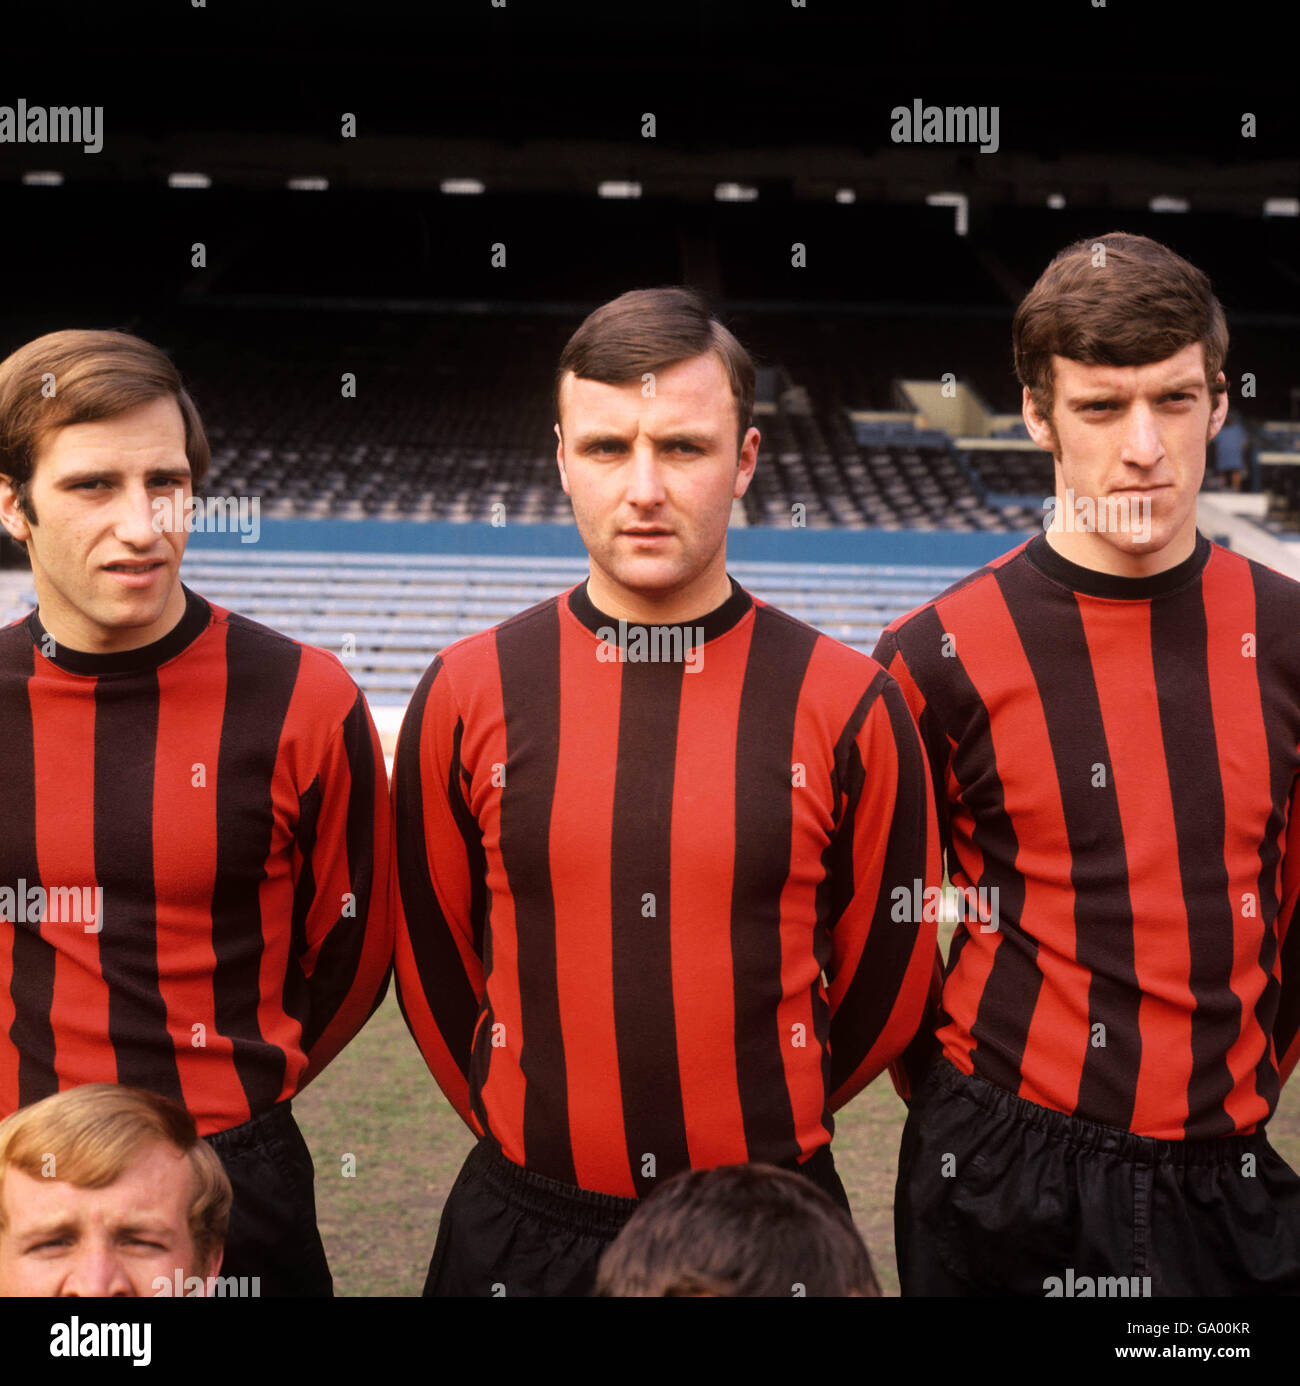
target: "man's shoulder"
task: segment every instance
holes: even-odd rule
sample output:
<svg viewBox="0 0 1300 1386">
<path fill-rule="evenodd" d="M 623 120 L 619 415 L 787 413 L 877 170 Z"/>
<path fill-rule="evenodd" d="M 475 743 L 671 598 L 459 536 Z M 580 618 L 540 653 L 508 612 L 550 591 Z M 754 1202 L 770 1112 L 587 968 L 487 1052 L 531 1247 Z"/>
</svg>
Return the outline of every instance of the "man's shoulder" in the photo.
<svg viewBox="0 0 1300 1386">
<path fill-rule="evenodd" d="M 1271 606 L 1277 602 L 1285 612 L 1300 612 L 1300 582 L 1263 562 L 1211 541 L 1210 563 L 1214 565 L 1210 573 L 1230 571 L 1234 568 L 1249 575 L 1258 602 L 1266 602 Z"/>
<path fill-rule="evenodd" d="M 891 646 L 900 648 L 904 646 L 909 635 L 921 628 L 929 629 L 937 605 L 957 599 L 977 605 L 988 596 L 991 587 L 999 581 L 1000 570 L 1007 570 L 1013 565 L 1026 563 L 1025 553 L 1031 540 L 1024 540 L 1009 550 L 962 577 L 923 603 L 897 618 L 883 629 L 881 641 L 887 651 L 892 652 Z"/>
<path fill-rule="evenodd" d="M 358 685 L 337 655 L 327 649 L 301 641 L 243 615 L 209 602 L 212 612 L 211 630 L 226 629 L 228 679 L 291 681 L 310 695 L 302 700 L 312 710 L 324 715 L 341 707 L 345 711 L 353 705 L 359 692 Z M 232 657 L 230 643 L 232 639 L 241 647 L 237 657 Z"/>
<path fill-rule="evenodd" d="M 761 622 L 768 628 L 768 636 L 760 643 L 768 658 L 777 658 L 784 647 L 807 652 L 809 674 L 808 685 L 812 693 L 852 694 L 859 697 L 874 683 L 893 682 L 892 678 L 876 659 L 762 599 L 753 596 L 756 624 Z"/>
<path fill-rule="evenodd" d="M 460 638 L 440 651 L 438 658 L 444 665 L 460 667 L 472 662 L 494 647 L 504 632 L 519 632 L 554 624 L 560 604 L 567 594 L 567 590 L 544 599 L 494 625 Z"/>
<path fill-rule="evenodd" d="M 31 617 L 33 613 L 29 611 L 0 628 L 0 670 L 16 666 L 23 661 L 30 665 L 32 652 L 35 648 L 32 637 L 30 625 Z"/>
<path fill-rule="evenodd" d="M 775 650 L 787 643 L 793 646 L 816 646 L 818 658 L 828 660 L 841 667 L 850 668 L 878 667 L 870 656 L 779 607 L 751 594 L 755 612 L 755 623 L 761 622 L 769 628 L 770 634 L 767 643 Z"/>
<path fill-rule="evenodd" d="M 552 596 L 494 625 L 461 637 L 439 651 L 423 675 L 418 691 L 423 694 L 444 674 L 444 683 L 449 680 L 458 684 L 476 680 L 489 670 L 495 679 L 498 655 L 497 644 L 503 632 L 527 633 L 531 629 L 541 630 L 554 625 L 560 604 L 567 595 L 567 591 Z"/>
</svg>

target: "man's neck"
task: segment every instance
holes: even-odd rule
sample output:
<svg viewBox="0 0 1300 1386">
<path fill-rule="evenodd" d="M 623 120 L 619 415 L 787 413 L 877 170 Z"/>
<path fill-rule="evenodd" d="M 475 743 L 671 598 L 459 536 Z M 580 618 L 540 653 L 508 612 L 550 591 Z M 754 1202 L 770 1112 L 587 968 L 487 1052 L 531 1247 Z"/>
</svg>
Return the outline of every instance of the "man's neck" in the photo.
<svg viewBox="0 0 1300 1386">
<path fill-rule="evenodd" d="M 1194 523 L 1190 528 L 1157 550 L 1144 553 L 1132 553 L 1117 548 L 1090 532 L 1050 528 L 1045 533 L 1046 541 L 1053 551 L 1071 563 L 1113 576 L 1136 578 L 1149 577 L 1177 566 L 1191 556 L 1196 546 L 1197 532 Z"/>
<path fill-rule="evenodd" d="M 611 582 L 593 565 L 587 584 L 587 594 L 592 604 L 602 613 L 615 619 L 638 625 L 676 625 L 696 621 L 723 605 L 732 594 L 731 581 L 724 568 L 705 585 L 692 585 L 686 589 L 662 593 L 633 591 Z"/>
<path fill-rule="evenodd" d="M 43 595 L 38 584 L 38 615 L 43 627 L 59 646 L 88 654 L 113 654 L 143 648 L 165 637 L 180 623 L 186 613 L 186 598 L 184 589 L 178 578 L 159 618 L 145 626 L 105 627 L 87 618 L 77 609 L 58 599 L 48 591 Z"/>
</svg>

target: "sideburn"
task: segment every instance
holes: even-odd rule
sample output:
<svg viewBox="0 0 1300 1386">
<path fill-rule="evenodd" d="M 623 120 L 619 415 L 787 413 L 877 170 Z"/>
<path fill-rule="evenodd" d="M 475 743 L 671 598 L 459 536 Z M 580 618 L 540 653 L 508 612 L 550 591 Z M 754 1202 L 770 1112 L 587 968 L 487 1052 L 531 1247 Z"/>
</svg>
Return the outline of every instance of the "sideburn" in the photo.
<svg viewBox="0 0 1300 1386">
<path fill-rule="evenodd" d="M 29 523 L 33 525 L 38 523 L 36 514 L 29 495 L 29 482 L 23 482 L 15 487 L 15 495 L 22 513 Z"/>
</svg>

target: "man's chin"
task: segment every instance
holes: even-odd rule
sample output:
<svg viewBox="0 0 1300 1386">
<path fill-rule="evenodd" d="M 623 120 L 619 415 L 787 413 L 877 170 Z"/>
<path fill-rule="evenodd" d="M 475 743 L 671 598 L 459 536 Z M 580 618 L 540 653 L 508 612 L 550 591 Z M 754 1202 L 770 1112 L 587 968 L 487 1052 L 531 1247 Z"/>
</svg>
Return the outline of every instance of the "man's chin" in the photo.
<svg viewBox="0 0 1300 1386">
<path fill-rule="evenodd" d="M 168 602 L 152 600 L 146 603 L 123 601 L 103 604 L 97 613 L 101 624 L 111 629 L 129 631 L 145 629 L 162 621 Z"/>
<path fill-rule="evenodd" d="M 1095 536 L 1120 564 L 1153 573 L 1182 561 L 1187 556 L 1181 553 L 1174 557 L 1168 552 L 1179 536 L 1163 526 L 1154 526 L 1149 534 L 1115 533 Z"/>
<path fill-rule="evenodd" d="M 618 562 L 609 571 L 612 579 L 628 590 L 658 595 L 666 595 L 682 586 L 683 578 L 678 565 L 655 557 Z"/>
<path fill-rule="evenodd" d="M 153 629 L 164 624 L 169 603 L 172 599 L 170 591 L 160 600 L 156 594 L 147 594 L 148 600 L 132 600 L 130 593 L 97 602 L 89 609 L 81 611 L 82 618 L 94 632 L 100 645 L 105 648 L 131 648 L 150 643 L 162 633 Z"/>
<path fill-rule="evenodd" d="M 1113 548 L 1123 553 L 1137 557 L 1148 557 L 1158 553 L 1169 543 L 1169 536 L 1165 535 L 1157 536 L 1154 532 L 1144 536 L 1140 534 L 1123 533 L 1105 536 L 1106 541 Z"/>
</svg>

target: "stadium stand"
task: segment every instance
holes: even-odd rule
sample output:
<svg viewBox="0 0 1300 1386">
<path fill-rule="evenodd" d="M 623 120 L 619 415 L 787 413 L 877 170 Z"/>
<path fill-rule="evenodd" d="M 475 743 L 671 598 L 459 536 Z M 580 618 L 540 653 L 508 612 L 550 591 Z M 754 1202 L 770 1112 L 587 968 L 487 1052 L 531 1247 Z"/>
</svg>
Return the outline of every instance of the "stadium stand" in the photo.
<svg viewBox="0 0 1300 1386">
<path fill-rule="evenodd" d="M 392 554 L 278 553 L 252 548 L 224 553 L 190 552 L 183 570 L 185 581 L 207 598 L 302 641 L 337 653 L 375 706 L 404 706 L 435 653 L 455 640 L 495 624 L 581 580 L 586 574 L 585 559 Z M 937 565 L 891 565 L 737 562 L 728 565 L 737 578 L 757 595 L 859 649 L 869 653 L 885 626 L 964 574 L 968 568 Z M 0 625 L 18 618 L 35 604 L 29 577 L 0 573 Z"/>
<path fill-rule="evenodd" d="M 764 186 L 761 206 L 648 196 L 635 202 L 517 192 L 465 198 L 424 191 L 334 190 L 325 198 L 276 188 L 136 189 L 131 227 L 112 220 L 110 187 L 0 188 L 0 208 L 63 274 L 62 301 L 78 305 L 76 318 L 20 289 L 6 314 L 3 351 L 56 326 L 124 326 L 163 345 L 180 364 L 206 421 L 214 454 L 206 494 L 255 497 L 266 520 L 570 522 L 554 463 L 550 373 L 567 336 L 593 304 L 627 287 L 688 280 L 701 284 L 759 363 L 760 466 L 733 522 L 755 529 L 918 531 L 951 534 L 1017 535 L 1039 527 L 1053 482 L 1051 459 L 1027 443 L 1008 340 L 1014 302 L 1066 241 L 1118 227 L 1160 236 L 1212 273 L 1232 323 L 1231 361 L 1269 364 L 1242 402 L 1246 489 L 1264 489 L 1259 513 L 1241 520 L 1283 540 L 1300 538 L 1300 424 L 1265 423 L 1295 415 L 1300 356 L 1292 326 L 1300 312 L 1300 220 L 1214 213 L 1172 219 L 1156 213 L 1012 206 L 973 209 L 969 236 L 955 236 L 952 209 L 885 202 L 815 202 Z M 579 579 L 581 562 L 492 556 L 269 552 L 260 544 L 226 555 L 192 550 L 186 578 L 210 597 L 301 639 L 343 651 L 371 698 L 402 703 L 435 650 Z M 755 592 L 860 648 L 870 649 L 881 627 L 971 566 L 790 563 L 735 564 Z M 953 376 L 982 404 L 977 438 L 935 428 L 901 383 Z M 21 567 L 0 574 L 0 615 L 20 615 L 31 586 Z M 1206 488 L 1228 485 L 1212 467 Z"/>
<path fill-rule="evenodd" d="M 1260 431 L 1252 459 L 1263 491 L 1269 495 L 1269 508 L 1260 521 L 1267 530 L 1282 537 L 1300 537 L 1300 425 L 1286 425 L 1276 423 L 1267 425 Z"/>
</svg>

